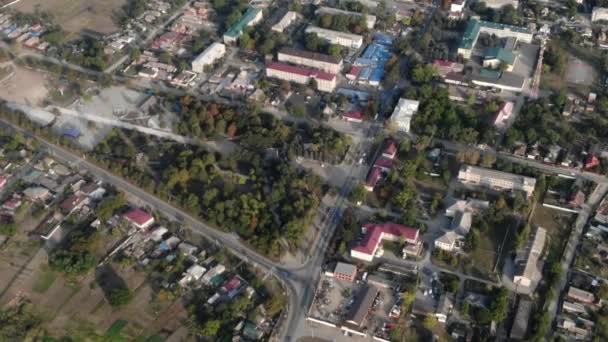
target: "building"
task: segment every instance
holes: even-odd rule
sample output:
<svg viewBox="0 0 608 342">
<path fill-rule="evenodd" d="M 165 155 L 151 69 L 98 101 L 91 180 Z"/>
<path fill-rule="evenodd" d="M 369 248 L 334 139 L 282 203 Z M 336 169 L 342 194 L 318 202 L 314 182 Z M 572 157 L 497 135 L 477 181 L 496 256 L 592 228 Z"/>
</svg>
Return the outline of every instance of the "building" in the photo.
<svg viewBox="0 0 608 342">
<path fill-rule="evenodd" d="M 467 165 L 463 165 L 460 170 L 458 175 L 458 179 L 461 183 L 486 187 L 498 191 L 523 191 L 529 199 L 535 189 L 536 179 L 510 173 L 483 168 Z"/>
<path fill-rule="evenodd" d="M 484 49 L 483 58 L 483 67 L 493 69 L 501 69 L 501 71 L 512 71 L 517 58 L 517 55 L 511 50 L 503 48 L 495 47 Z M 504 69 L 501 67 L 504 66 Z"/>
<path fill-rule="evenodd" d="M 285 29 L 291 25 L 297 18 L 297 13 L 292 11 L 288 11 L 280 20 L 279 22 L 274 25 L 273 25 L 271 29 L 276 32 L 283 33 Z"/>
<path fill-rule="evenodd" d="M 59 207 L 63 214 L 67 216 L 77 210 L 81 209 L 84 205 L 88 204 L 88 198 L 83 195 L 77 196 L 79 195 L 71 195 L 61 203 Z"/>
<path fill-rule="evenodd" d="M 6 185 L 7 181 L 6 177 L 5 177 L 1 175 L 0 176 L 0 189 L 1 189 Z"/>
<path fill-rule="evenodd" d="M 513 112 L 514 103 L 510 101 L 505 101 L 500 107 L 496 117 L 493 122 L 494 125 L 498 130 L 503 131 L 507 129 L 509 124 L 509 120 Z"/>
<path fill-rule="evenodd" d="M 498 9 L 499 9 L 505 6 L 510 5 L 517 9 L 519 5 L 519 0 L 482 0 L 485 4 L 487 8 Z"/>
<path fill-rule="evenodd" d="M 389 222 L 384 224 L 367 224 L 362 227 L 362 231 L 365 235 L 361 242 L 351 250 L 351 257 L 370 262 L 373 260 L 374 256 L 381 256 L 383 253 L 382 244 L 383 240 L 396 241 L 404 240 L 406 244 L 410 244 L 419 247 L 420 243 L 419 238 L 419 233 L 418 229 L 412 228 Z"/>
<path fill-rule="evenodd" d="M 363 36 L 354 34 L 320 28 L 315 26 L 310 25 L 306 28 L 305 33 L 314 33 L 320 38 L 327 41 L 328 43 L 343 46 L 349 48 L 359 49 L 363 43 Z"/>
<path fill-rule="evenodd" d="M 248 8 L 244 15 L 223 35 L 223 39 L 225 44 L 235 43 L 239 39 L 242 34 L 245 27 L 253 26 L 259 22 L 263 19 L 263 14 L 262 9 L 258 8 Z"/>
<path fill-rule="evenodd" d="M 440 323 L 446 323 L 448 316 L 452 313 L 453 307 L 453 295 L 450 293 L 443 293 L 440 298 L 437 307 L 435 311 L 435 316 Z"/>
<path fill-rule="evenodd" d="M 445 251 L 452 252 L 458 248 L 458 243 L 462 237 L 453 231 L 447 231 L 442 235 L 435 240 L 434 243 L 435 248 L 438 248 Z"/>
<path fill-rule="evenodd" d="M 486 69 L 485 68 L 471 75 L 471 83 L 474 85 L 485 88 L 491 88 L 508 91 L 517 92 L 522 92 L 526 79 L 525 77 L 511 72 L 501 72 L 497 70 Z M 446 83 L 449 83 L 446 78 Z"/>
<path fill-rule="evenodd" d="M 36 186 L 34 187 L 30 187 L 23 191 L 23 193 L 29 200 L 34 201 L 46 201 L 51 195 L 49 190 L 43 187 Z"/>
<path fill-rule="evenodd" d="M 346 263 L 340 262 L 338 262 L 335 268 L 333 273 L 335 278 L 342 280 L 349 281 L 351 282 L 355 280 L 357 273 L 357 267 L 354 265 Z"/>
<path fill-rule="evenodd" d="M 190 284 L 194 282 L 198 282 L 206 272 L 206 269 L 200 265 L 194 264 L 186 271 L 179 283 L 181 287 L 185 287 Z"/>
<path fill-rule="evenodd" d="M 139 229 L 145 229 L 151 226 L 154 222 L 154 217 L 145 211 L 136 207 L 135 209 L 132 209 L 122 216 L 127 220 L 127 221 Z"/>
<path fill-rule="evenodd" d="M 284 62 L 318 69 L 329 73 L 336 74 L 340 72 L 344 63 L 341 58 L 319 53 L 302 50 L 288 47 L 284 47 L 278 51 L 277 58 L 279 62 Z"/>
<path fill-rule="evenodd" d="M 452 73 L 461 74 L 464 69 L 464 65 L 460 63 L 443 60 L 435 60 L 432 64 L 438 74 L 441 78 L 445 78 L 448 74 Z"/>
<path fill-rule="evenodd" d="M 361 123 L 363 120 L 363 116 L 364 118 L 363 112 L 359 111 L 348 111 L 350 112 L 343 113 L 342 116 L 343 120 L 350 122 Z"/>
<path fill-rule="evenodd" d="M 546 238 L 546 230 L 540 227 L 538 227 L 531 240 L 524 247 L 524 248 L 517 252 L 515 259 L 515 268 L 513 281 L 516 285 L 528 287 L 532 285 L 532 280 L 537 272 L 537 264 L 543 250 Z"/>
<path fill-rule="evenodd" d="M 391 117 L 391 121 L 397 126 L 399 130 L 406 132 L 406 133 L 410 131 L 410 124 L 414 114 L 418 111 L 419 107 L 419 101 L 412 100 L 401 98 L 397 104 L 393 112 Z"/>
<path fill-rule="evenodd" d="M 467 59 L 470 58 L 474 47 L 481 33 L 485 33 L 496 36 L 500 38 L 507 38 L 511 37 L 531 44 L 533 37 L 533 33 L 527 28 L 478 20 L 475 18 L 471 18 L 468 23 L 458 48 L 458 54 Z"/>
<path fill-rule="evenodd" d="M 226 52 L 226 45 L 218 42 L 214 42 L 208 47 L 192 61 L 192 71 L 199 73 L 203 73 L 206 66 L 213 65 L 216 61 L 224 56 Z"/>
<path fill-rule="evenodd" d="M 336 75 L 322 71 L 303 67 L 294 66 L 278 62 L 272 62 L 266 69 L 266 73 L 267 77 L 272 77 L 300 84 L 308 85 L 313 80 L 315 80 L 317 85 L 317 90 L 325 92 L 333 92 L 336 87 Z"/>
<path fill-rule="evenodd" d="M 363 326 L 371 308 L 379 292 L 378 288 L 374 286 L 370 285 L 366 285 L 357 296 L 347 315 L 345 322 L 357 328 L 361 328 Z"/>
<path fill-rule="evenodd" d="M 524 340 L 526 336 L 527 332 L 528 324 L 530 320 L 530 315 L 532 308 L 532 301 L 521 299 L 519 303 L 514 321 L 510 333 L 509 338 L 515 340 Z"/>
<path fill-rule="evenodd" d="M 596 7 L 594 7 L 592 11 L 591 20 L 593 22 L 595 21 L 608 20 L 608 8 Z"/>
<path fill-rule="evenodd" d="M 366 180 L 365 189 L 368 191 L 373 191 L 378 182 L 382 177 L 382 169 L 378 167 L 373 167 L 368 176 Z"/>
<path fill-rule="evenodd" d="M 366 14 L 338 9 L 329 7 L 321 6 L 315 12 L 316 16 L 329 15 L 341 15 L 345 16 L 364 17 L 366 24 L 367 28 L 371 30 L 374 28 L 376 21 L 376 16 L 370 14 Z"/>
<path fill-rule="evenodd" d="M 452 15 L 457 14 L 455 15 L 460 15 L 463 11 L 466 6 L 466 0 L 452 0 L 450 6 L 449 10 Z"/>
<path fill-rule="evenodd" d="M 587 304 L 591 304 L 595 302 L 595 299 L 594 294 L 572 286 L 570 286 L 567 295 L 567 297 L 576 301 Z"/>
</svg>

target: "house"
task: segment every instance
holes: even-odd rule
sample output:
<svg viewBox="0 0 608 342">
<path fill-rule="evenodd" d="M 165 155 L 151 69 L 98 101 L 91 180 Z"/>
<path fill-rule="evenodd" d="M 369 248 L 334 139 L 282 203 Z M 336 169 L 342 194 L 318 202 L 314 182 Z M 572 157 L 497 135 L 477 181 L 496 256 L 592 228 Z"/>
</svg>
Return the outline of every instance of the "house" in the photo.
<svg viewBox="0 0 608 342">
<path fill-rule="evenodd" d="M 340 262 L 338 262 L 334 270 L 333 274 L 335 278 L 342 280 L 349 281 L 351 282 L 355 280 L 357 273 L 357 267 L 354 265 L 346 263 Z"/>
<path fill-rule="evenodd" d="M 594 294 L 572 286 L 570 286 L 568 291 L 567 293 L 567 297 L 574 300 L 582 303 L 591 304 L 595 302 L 595 298 Z"/>
<path fill-rule="evenodd" d="M 21 206 L 22 202 L 21 200 L 17 198 L 13 198 L 13 199 L 8 200 L 3 203 L 1 209 L 5 212 L 11 214 L 13 214 L 17 208 L 18 209 Z"/>
<path fill-rule="evenodd" d="M 202 280 L 205 284 L 212 284 L 212 279 L 215 277 L 224 273 L 226 269 L 224 265 L 219 264 L 209 270 L 203 277 Z"/>
<path fill-rule="evenodd" d="M 594 155 L 590 154 L 589 154 L 586 159 L 585 161 L 584 168 L 588 170 L 589 169 L 591 169 L 599 165 L 600 163 L 599 159 Z"/>
<path fill-rule="evenodd" d="M 373 166 L 376 168 L 378 168 L 383 171 L 386 172 L 390 171 L 392 168 L 394 160 L 392 159 L 387 158 L 383 157 L 379 157 L 375 162 Z"/>
<path fill-rule="evenodd" d="M 59 205 L 60 209 L 65 216 L 69 215 L 75 211 L 81 209 L 84 205 L 88 204 L 88 198 L 83 195 L 72 195 L 67 198 Z"/>
<path fill-rule="evenodd" d="M 366 235 L 361 242 L 351 250 L 351 257 L 370 262 L 373 260 L 374 256 L 380 256 L 383 254 L 382 243 L 383 240 L 394 241 L 399 241 L 402 239 L 408 244 L 418 247 L 420 246 L 419 235 L 418 229 L 412 228 L 389 222 L 390 223 L 378 224 L 369 223 L 363 226 L 361 231 Z"/>
<path fill-rule="evenodd" d="M 466 200 L 458 200 L 449 206 L 445 210 L 445 215 L 452 218 L 459 212 L 463 212 L 465 211 L 475 213 L 488 209 L 490 204 L 489 201 L 486 201 L 470 198 Z"/>
<path fill-rule="evenodd" d="M 243 284 L 245 284 L 244 280 L 237 276 L 235 276 L 225 284 L 223 285 L 221 289 L 228 297 L 228 298 L 232 299 L 238 295 L 244 287 Z"/>
<path fill-rule="evenodd" d="M 543 250 L 546 238 L 546 230 L 540 227 L 538 227 L 532 238 L 522 249 L 517 252 L 515 259 L 515 269 L 513 279 L 514 283 L 519 286 L 530 287 L 534 279 L 539 278 L 537 268 L 537 264 Z"/>
<path fill-rule="evenodd" d="M 371 285 L 365 285 L 364 287 L 356 297 L 354 302 L 349 311 L 346 317 L 346 323 L 358 329 L 362 328 L 375 300 L 378 295 L 379 291 L 375 286 Z"/>
<path fill-rule="evenodd" d="M 505 172 L 467 165 L 463 165 L 460 170 L 457 178 L 461 183 L 486 187 L 498 191 L 523 191 L 529 199 L 534 191 L 536 183 L 536 179 Z"/>
<path fill-rule="evenodd" d="M 145 229 L 151 226 L 154 222 L 154 217 L 145 211 L 138 208 L 134 208 L 129 211 L 125 214 L 123 216 L 126 220 L 134 226 L 139 229 Z"/>
<path fill-rule="evenodd" d="M 418 101 L 401 98 L 396 106 L 390 119 L 392 123 L 396 125 L 399 130 L 406 132 L 406 133 L 410 131 L 410 124 L 412 119 L 414 115 L 418 110 L 420 102 Z"/>
<path fill-rule="evenodd" d="M 573 208 L 579 208 L 585 203 L 586 197 L 583 191 L 579 190 L 575 192 L 574 191 L 568 202 L 568 205 Z"/>
<path fill-rule="evenodd" d="M 198 248 L 195 246 L 185 242 L 183 242 L 178 245 L 178 248 L 182 254 L 187 255 L 194 255 L 198 252 Z"/>
<path fill-rule="evenodd" d="M 530 320 L 530 316 L 532 308 L 532 301 L 524 299 L 520 299 L 519 303 L 513 324 L 510 333 L 510 338 L 514 340 L 525 340 L 526 334 L 527 334 L 528 324 Z"/>
<path fill-rule="evenodd" d="M 1 175 L 0 176 L 0 189 L 1 189 L 5 186 L 7 182 L 7 178 L 5 176 Z"/>
<path fill-rule="evenodd" d="M 440 298 L 435 312 L 435 316 L 440 323 L 446 323 L 448 317 L 452 312 L 454 306 L 453 303 L 453 295 L 450 293 L 443 293 Z"/>
<path fill-rule="evenodd" d="M 106 192 L 106 189 L 100 185 L 96 183 L 90 183 L 83 186 L 79 189 L 80 192 L 86 196 L 94 200 L 98 200 L 102 199 Z"/>
<path fill-rule="evenodd" d="M 34 201 L 46 201 L 51 195 L 49 190 L 43 187 L 37 186 L 33 186 L 35 187 L 30 187 L 26 189 L 23 193 L 29 200 Z"/>
<path fill-rule="evenodd" d="M 608 8 L 596 7 L 594 7 L 592 11 L 591 20 L 592 22 L 596 21 L 600 21 L 602 20 L 607 21 L 608 19 Z"/>
<path fill-rule="evenodd" d="M 205 274 L 206 270 L 205 268 L 196 264 L 194 264 L 187 270 L 182 278 L 179 282 L 179 283 L 181 287 L 185 287 L 190 284 L 194 282 L 198 282 L 202 277 Z"/>
</svg>

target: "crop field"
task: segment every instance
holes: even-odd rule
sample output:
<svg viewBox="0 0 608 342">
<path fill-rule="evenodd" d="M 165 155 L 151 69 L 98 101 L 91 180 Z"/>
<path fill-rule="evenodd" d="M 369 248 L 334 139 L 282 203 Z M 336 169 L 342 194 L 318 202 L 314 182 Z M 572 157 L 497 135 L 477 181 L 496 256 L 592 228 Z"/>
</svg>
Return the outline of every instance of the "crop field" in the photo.
<svg viewBox="0 0 608 342">
<path fill-rule="evenodd" d="M 33 13 L 37 10 L 48 12 L 54 16 L 55 22 L 60 24 L 64 30 L 70 33 L 77 34 L 86 29 L 104 34 L 115 32 L 118 28 L 113 21 L 114 13 L 122 7 L 126 0 L 105 0 L 101 1 L 81 0 L 22 0 L 10 7 L 21 12 Z"/>
</svg>

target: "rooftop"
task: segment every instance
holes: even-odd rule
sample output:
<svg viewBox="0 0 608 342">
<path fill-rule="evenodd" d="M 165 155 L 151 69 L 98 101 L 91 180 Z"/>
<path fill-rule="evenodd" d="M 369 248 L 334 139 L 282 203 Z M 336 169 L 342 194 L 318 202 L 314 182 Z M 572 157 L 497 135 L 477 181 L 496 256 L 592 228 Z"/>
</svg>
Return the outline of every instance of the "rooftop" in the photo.
<svg viewBox="0 0 608 342">
<path fill-rule="evenodd" d="M 296 74 L 308 77 L 330 81 L 334 80 L 337 75 L 313 69 L 309 68 L 295 66 L 283 63 L 277 62 L 272 62 L 267 68 L 294 74 Z"/>
<path fill-rule="evenodd" d="M 147 223 L 151 220 L 153 220 L 153 219 L 152 215 L 141 209 L 137 208 L 135 208 L 124 214 L 124 218 L 131 222 L 132 222 L 138 225 L 143 225 Z"/>
<path fill-rule="evenodd" d="M 503 62 L 511 65 L 514 64 L 515 60 L 517 56 L 513 51 L 502 48 L 496 47 L 491 47 L 493 48 L 488 48 L 484 50 L 484 59 L 497 59 Z"/>
<path fill-rule="evenodd" d="M 535 186 L 536 182 L 536 179 L 511 173 L 500 171 L 468 165 L 463 165 L 460 171 L 463 172 L 471 173 L 480 175 L 481 177 L 485 177 L 505 180 L 510 181 L 514 183 L 519 183 L 524 185 L 528 185 Z"/>
<path fill-rule="evenodd" d="M 380 242 L 383 234 L 390 234 L 390 235 L 402 237 L 407 240 L 417 240 L 419 231 L 417 229 L 389 222 L 390 223 L 378 224 L 368 223 L 363 226 L 366 232 L 364 238 L 353 250 L 363 253 L 372 254 Z"/>
<path fill-rule="evenodd" d="M 258 14 L 263 9 L 257 8 L 248 8 L 244 15 L 228 30 L 225 34 L 229 36 L 236 37 L 240 35 L 242 31 Z"/>
<path fill-rule="evenodd" d="M 468 22 L 460 43 L 458 48 L 467 49 L 472 49 L 473 46 L 482 28 L 489 28 L 497 30 L 509 30 L 515 32 L 532 34 L 530 30 L 524 27 L 515 26 L 479 20 L 475 18 L 471 18 Z"/>
<path fill-rule="evenodd" d="M 356 266 L 351 264 L 340 262 L 338 262 L 335 267 L 334 272 L 335 273 L 345 274 L 352 275 L 356 274 L 357 270 Z"/>
<path fill-rule="evenodd" d="M 347 320 L 352 323 L 360 327 L 363 323 L 368 314 L 379 291 L 375 286 L 370 285 L 366 285 L 363 289 L 357 296 L 347 316 Z"/>
<path fill-rule="evenodd" d="M 342 59 L 340 58 L 329 55 L 298 49 L 293 48 L 289 47 L 283 47 L 278 52 L 279 54 L 283 54 L 295 56 L 308 59 L 320 61 L 324 62 L 338 65 L 338 64 L 342 63 Z"/>
</svg>

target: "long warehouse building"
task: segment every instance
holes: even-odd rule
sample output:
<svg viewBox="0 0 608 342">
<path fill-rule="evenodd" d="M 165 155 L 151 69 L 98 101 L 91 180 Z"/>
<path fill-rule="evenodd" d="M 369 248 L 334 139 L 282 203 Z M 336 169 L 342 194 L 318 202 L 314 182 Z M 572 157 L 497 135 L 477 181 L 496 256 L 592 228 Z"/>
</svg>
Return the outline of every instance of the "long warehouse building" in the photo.
<svg viewBox="0 0 608 342">
<path fill-rule="evenodd" d="M 316 34 L 319 38 L 323 39 L 332 44 L 340 45 L 349 48 L 355 48 L 357 49 L 361 47 L 363 43 L 363 37 L 359 35 L 330 30 L 311 25 L 306 28 L 305 33 L 312 33 Z"/>
<path fill-rule="evenodd" d="M 315 68 L 326 72 L 336 74 L 340 72 L 344 63 L 341 58 L 319 53 L 286 47 L 279 50 L 277 57 L 279 61 Z"/>
</svg>

